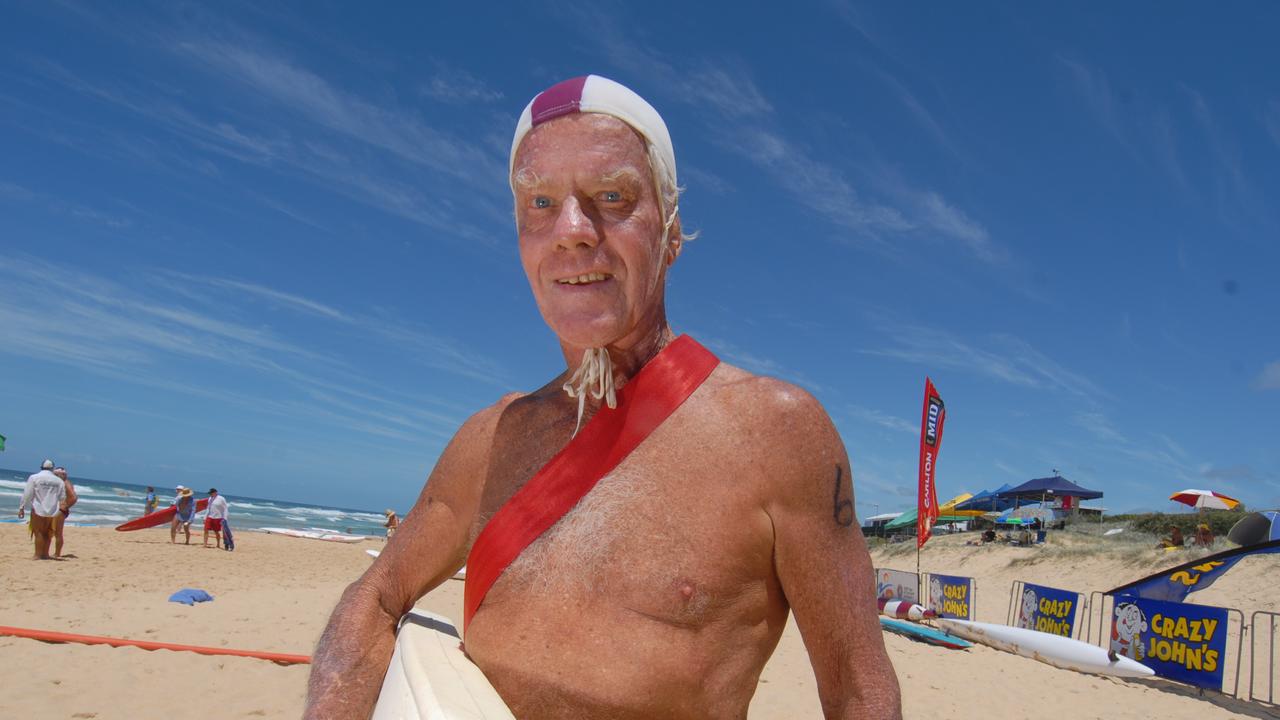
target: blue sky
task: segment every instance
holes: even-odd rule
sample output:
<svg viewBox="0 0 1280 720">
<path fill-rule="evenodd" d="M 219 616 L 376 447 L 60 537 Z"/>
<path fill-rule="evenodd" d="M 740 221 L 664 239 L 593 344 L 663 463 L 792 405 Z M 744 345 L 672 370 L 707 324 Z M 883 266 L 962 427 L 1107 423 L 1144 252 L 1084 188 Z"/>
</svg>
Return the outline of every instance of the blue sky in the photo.
<svg viewBox="0 0 1280 720">
<path fill-rule="evenodd" d="M 80 476 L 161 485 L 216 485 L 233 494 L 366 508 L 408 507 L 450 435 L 468 415 L 508 391 L 536 388 L 564 367 L 557 345 L 540 319 L 518 265 L 504 168 L 515 118 L 533 93 L 560 79 L 595 71 L 634 87 L 665 115 L 677 148 L 685 226 L 702 232 L 677 263 L 668 288 L 671 321 L 733 363 L 802 384 L 823 401 L 851 450 L 861 516 L 913 506 L 921 390 L 928 373 L 947 402 L 948 420 L 938 473 L 942 497 L 1060 472 L 1105 494 L 1109 509 L 1167 508 L 1171 491 L 1207 486 L 1259 506 L 1280 506 L 1275 406 L 1280 397 L 1280 207 L 1280 95 L 1277 5 L 1087 4 L 1069 7 L 937 4 L 681 5 L 405 3 L 396 7 L 316 3 L 118 4 L 0 1 L 0 332 L 0 433 L 10 438 L 0 466 L 28 469 L 50 455 Z"/>
</svg>

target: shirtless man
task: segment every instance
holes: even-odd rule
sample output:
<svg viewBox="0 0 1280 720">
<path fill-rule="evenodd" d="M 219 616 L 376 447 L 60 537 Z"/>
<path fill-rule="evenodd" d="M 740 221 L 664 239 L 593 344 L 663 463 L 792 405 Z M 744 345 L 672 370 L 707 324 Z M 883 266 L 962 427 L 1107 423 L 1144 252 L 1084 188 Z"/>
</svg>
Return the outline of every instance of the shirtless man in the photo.
<svg viewBox="0 0 1280 720">
<path fill-rule="evenodd" d="M 69 516 L 71 509 L 78 501 L 78 496 L 65 468 L 57 466 L 53 471 L 64 483 L 66 498 L 59 506 L 59 514 L 55 516 L 53 524 L 54 542 L 54 557 L 61 558 L 64 545 L 64 530 L 66 521 Z"/>
<path fill-rule="evenodd" d="M 465 650 L 519 718 L 744 718 L 762 670 L 793 611 L 811 659 L 824 712 L 828 718 L 900 718 L 899 688 L 876 619 L 871 566 L 854 512 L 850 465 L 838 434 L 820 404 L 802 389 L 721 363 L 665 421 L 499 575 L 465 629 Z M 541 314 L 556 336 L 569 369 L 529 395 L 510 395 L 469 419 L 445 449 L 416 503 L 379 559 L 344 593 L 314 654 L 307 718 L 368 718 L 394 647 L 395 624 L 416 600 L 460 569 L 488 520 L 598 413 L 607 421 L 608 388 L 588 394 L 580 381 L 572 398 L 563 391 L 594 368 L 622 388 L 676 337 L 665 320 L 665 275 L 682 250 L 673 154 L 662 118 L 638 96 L 618 84 L 594 76 L 558 84 L 534 100 L 517 130 L 511 162 L 520 258 Z M 609 362 L 583 359 L 604 348 Z"/>
</svg>

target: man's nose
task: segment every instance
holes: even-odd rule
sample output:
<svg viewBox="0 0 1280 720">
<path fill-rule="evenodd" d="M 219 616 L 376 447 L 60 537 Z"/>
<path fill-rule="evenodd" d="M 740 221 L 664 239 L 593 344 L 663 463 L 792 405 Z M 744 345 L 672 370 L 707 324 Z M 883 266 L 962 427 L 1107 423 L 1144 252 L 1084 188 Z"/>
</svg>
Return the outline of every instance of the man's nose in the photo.
<svg viewBox="0 0 1280 720">
<path fill-rule="evenodd" d="M 600 243 L 600 229 L 592 216 L 576 196 L 570 196 L 564 200 L 560 214 L 557 218 L 554 237 L 558 248 L 571 249 L 581 246 L 594 247 Z"/>
</svg>

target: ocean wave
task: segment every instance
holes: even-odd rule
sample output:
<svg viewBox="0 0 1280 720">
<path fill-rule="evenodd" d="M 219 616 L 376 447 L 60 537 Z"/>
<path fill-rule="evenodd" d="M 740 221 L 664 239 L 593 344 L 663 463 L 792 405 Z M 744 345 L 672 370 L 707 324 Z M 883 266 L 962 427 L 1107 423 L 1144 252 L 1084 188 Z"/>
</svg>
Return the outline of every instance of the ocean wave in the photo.
<svg viewBox="0 0 1280 720">
<path fill-rule="evenodd" d="M 285 509 L 278 506 L 267 504 L 260 504 L 244 501 L 231 499 L 229 503 L 238 509 L 261 510 L 271 512 L 278 512 Z"/>
<path fill-rule="evenodd" d="M 25 479 L 20 481 L 0 480 L 0 487 L 10 488 L 14 488 L 21 491 L 25 488 Z"/>
<path fill-rule="evenodd" d="M 72 509 L 70 517 L 77 522 L 90 522 L 94 521 L 116 523 L 121 523 L 131 519 L 130 517 L 114 514 L 82 513 L 76 511 L 79 510 L 78 506 Z"/>
</svg>

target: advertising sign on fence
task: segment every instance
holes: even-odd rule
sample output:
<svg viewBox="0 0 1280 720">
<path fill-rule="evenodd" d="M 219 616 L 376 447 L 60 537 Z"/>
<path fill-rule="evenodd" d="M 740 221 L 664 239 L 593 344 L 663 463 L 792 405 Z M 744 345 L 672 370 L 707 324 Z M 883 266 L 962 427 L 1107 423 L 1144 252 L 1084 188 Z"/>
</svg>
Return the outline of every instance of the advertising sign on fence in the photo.
<svg viewBox="0 0 1280 720">
<path fill-rule="evenodd" d="M 972 620 L 972 579 L 967 577 L 929 574 L 929 602 L 928 607 L 936 611 L 939 617 Z"/>
<path fill-rule="evenodd" d="M 884 568 L 876 568 L 876 591 L 878 599 L 887 599 L 900 600 L 913 603 L 919 603 L 918 587 L 919 581 L 916 573 Z"/>
<path fill-rule="evenodd" d="M 1177 602 L 1169 602 L 1122 595 L 1114 598 L 1109 649 L 1150 666 L 1158 676 L 1201 687 L 1222 690 L 1228 626 L 1227 609 Z"/>
<path fill-rule="evenodd" d="M 1080 598 L 1078 593 L 1027 583 L 1022 585 L 1022 594 L 1015 625 L 1019 627 L 1067 637 L 1073 637 L 1076 614 Z"/>
</svg>

